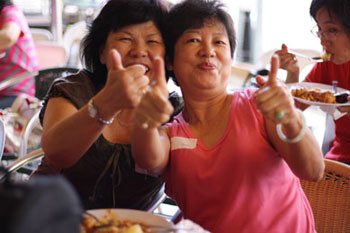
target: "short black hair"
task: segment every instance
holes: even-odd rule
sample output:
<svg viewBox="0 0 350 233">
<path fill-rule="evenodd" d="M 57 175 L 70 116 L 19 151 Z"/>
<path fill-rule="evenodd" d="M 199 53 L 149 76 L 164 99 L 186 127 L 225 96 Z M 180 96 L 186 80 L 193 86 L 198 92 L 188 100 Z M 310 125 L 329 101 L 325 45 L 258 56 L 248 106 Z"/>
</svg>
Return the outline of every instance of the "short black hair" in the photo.
<svg viewBox="0 0 350 233">
<path fill-rule="evenodd" d="M 330 17 L 336 17 L 341 23 L 344 28 L 345 32 L 349 35 L 350 35 L 350 0 L 312 0 L 310 7 L 310 14 L 316 22 L 316 16 L 318 11 L 322 8 L 324 8 L 328 10 Z"/>
<path fill-rule="evenodd" d="M 203 26 L 206 21 L 212 19 L 217 20 L 223 24 L 228 34 L 231 52 L 231 57 L 232 59 L 236 46 L 236 34 L 234 29 L 233 22 L 231 17 L 224 9 L 224 5 L 217 0 L 186 0 L 173 6 L 170 10 L 167 19 L 167 29 L 165 37 L 166 51 L 167 57 L 171 63 L 173 62 L 174 56 L 174 48 L 177 41 L 186 30 L 195 28 L 199 28 Z"/>
<path fill-rule="evenodd" d="M 152 20 L 163 35 L 165 17 L 167 13 L 167 6 L 160 0 L 109 0 L 89 27 L 87 35 L 83 38 L 81 50 L 82 54 L 82 59 L 86 69 L 93 73 L 93 77 L 98 77 L 98 80 L 93 79 L 96 82 L 105 84 L 107 73 L 107 69 L 106 65 L 100 62 L 100 54 L 106 43 L 107 37 L 111 31 L 116 31 L 126 26 L 142 23 Z"/>
</svg>

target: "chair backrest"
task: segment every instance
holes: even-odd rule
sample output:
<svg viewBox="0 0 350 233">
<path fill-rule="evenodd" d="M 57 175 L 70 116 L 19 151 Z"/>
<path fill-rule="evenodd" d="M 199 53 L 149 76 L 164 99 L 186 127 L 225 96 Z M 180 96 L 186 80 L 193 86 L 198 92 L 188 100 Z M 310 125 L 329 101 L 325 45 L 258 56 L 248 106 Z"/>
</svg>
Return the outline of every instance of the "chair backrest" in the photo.
<svg viewBox="0 0 350 233">
<path fill-rule="evenodd" d="M 322 180 L 318 182 L 312 182 L 301 180 L 301 184 L 306 195 L 311 205 L 315 220 L 317 233 L 339 233 L 350 232 L 350 222 L 349 224 L 350 216 L 350 166 L 336 161 L 325 159 L 325 171 Z"/>
<path fill-rule="evenodd" d="M 52 32 L 46 29 L 38 28 L 30 28 L 31 33 L 34 41 L 36 43 L 38 42 L 53 41 L 53 36 Z"/>
<path fill-rule="evenodd" d="M 35 43 L 35 46 L 37 55 L 39 62 L 40 68 L 42 69 L 50 67 L 65 66 L 67 62 L 68 56 L 66 50 L 64 46 L 56 43 L 57 42 L 38 42 L 40 43 Z"/>
<path fill-rule="evenodd" d="M 76 73 L 80 70 L 78 68 L 68 67 L 51 67 L 53 68 L 41 69 L 38 74 L 38 75 L 35 76 L 35 96 L 39 99 L 43 99 L 43 98 L 46 94 L 52 83 L 56 78 L 62 77 L 75 73 Z"/>
<path fill-rule="evenodd" d="M 34 161 L 43 157 L 44 155 L 44 153 L 42 149 L 40 148 L 16 160 L 10 165 L 7 167 L 6 168 L 6 173 L 1 176 L 0 177 L 0 181 L 3 181 L 9 175 L 21 169 L 23 169 L 23 173 L 29 175 L 34 171 L 30 169 L 24 169 L 24 166 Z"/>
<path fill-rule="evenodd" d="M 82 67 L 79 54 L 80 50 L 80 43 L 81 41 L 88 31 L 87 25 L 85 21 L 80 21 L 72 25 L 68 26 L 66 30 L 63 35 L 63 43 L 65 47 L 68 54 L 68 58 L 67 65 L 72 66 L 76 66 L 80 68 Z"/>
<path fill-rule="evenodd" d="M 0 161 L 1 161 L 4 150 L 5 144 L 6 134 L 5 125 L 2 119 L 0 119 Z"/>
</svg>

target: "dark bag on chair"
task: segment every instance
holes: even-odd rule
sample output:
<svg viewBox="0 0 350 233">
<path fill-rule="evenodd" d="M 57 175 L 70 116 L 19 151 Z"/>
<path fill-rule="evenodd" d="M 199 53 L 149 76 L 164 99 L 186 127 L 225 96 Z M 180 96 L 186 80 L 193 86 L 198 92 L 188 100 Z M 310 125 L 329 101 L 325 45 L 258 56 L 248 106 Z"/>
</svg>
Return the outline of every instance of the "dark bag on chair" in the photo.
<svg viewBox="0 0 350 233">
<path fill-rule="evenodd" d="M 8 179 L 0 185 L 0 232 L 5 233 L 80 233 L 80 224 L 83 212 L 82 207 L 77 195 L 72 187 L 63 177 L 57 176 L 48 176 L 42 177 L 38 176 L 32 178 L 28 183 L 12 183 Z"/>
</svg>

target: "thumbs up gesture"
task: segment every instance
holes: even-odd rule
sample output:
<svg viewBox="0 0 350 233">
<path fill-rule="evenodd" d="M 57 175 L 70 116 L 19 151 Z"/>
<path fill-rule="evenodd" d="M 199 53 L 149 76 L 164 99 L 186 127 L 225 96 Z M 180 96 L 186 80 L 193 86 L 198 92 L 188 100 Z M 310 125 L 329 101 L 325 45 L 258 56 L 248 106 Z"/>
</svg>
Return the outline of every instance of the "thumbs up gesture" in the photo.
<svg viewBox="0 0 350 233">
<path fill-rule="evenodd" d="M 296 110 L 294 106 L 294 101 L 292 97 L 288 88 L 284 83 L 277 80 L 277 73 L 279 66 L 279 59 L 277 55 L 273 55 L 271 59 L 271 66 L 269 74 L 268 79 L 264 86 L 258 90 L 255 94 L 256 101 L 257 107 L 264 117 L 273 121 L 277 123 L 287 124 L 296 119 L 297 115 Z"/>
<path fill-rule="evenodd" d="M 132 65 L 124 68 L 121 57 L 119 53 L 116 49 L 111 49 L 108 53 L 106 61 L 106 65 L 108 70 L 107 80 L 105 85 L 98 95 L 102 95 L 104 100 L 108 102 L 109 107 L 117 110 L 124 109 L 132 109 L 136 107 L 139 103 L 143 94 L 147 88 L 149 84 L 149 78 L 145 75 L 146 71 L 146 66 L 139 64 Z"/>
<path fill-rule="evenodd" d="M 134 125 L 144 129 L 156 128 L 169 120 L 171 115 L 174 110 L 168 98 L 169 96 L 167 87 L 167 83 L 165 77 L 164 62 L 162 58 L 156 57 L 154 63 L 155 69 L 151 78 L 150 77 L 151 82 L 150 86 L 142 97 L 140 104 L 136 108 L 134 116 Z"/>
</svg>

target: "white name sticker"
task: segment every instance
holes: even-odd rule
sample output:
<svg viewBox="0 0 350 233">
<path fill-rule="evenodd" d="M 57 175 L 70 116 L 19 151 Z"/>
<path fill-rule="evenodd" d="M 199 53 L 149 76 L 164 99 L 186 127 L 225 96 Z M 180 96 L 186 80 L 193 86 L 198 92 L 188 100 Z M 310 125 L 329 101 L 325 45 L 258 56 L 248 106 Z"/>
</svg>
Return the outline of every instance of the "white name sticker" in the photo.
<svg viewBox="0 0 350 233">
<path fill-rule="evenodd" d="M 171 140 L 171 150 L 182 149 L 192 149 L 196 148 L 197 141 L 198 140 L 193 138 L 177 137 L 172 137 Z"/>
</svg>

